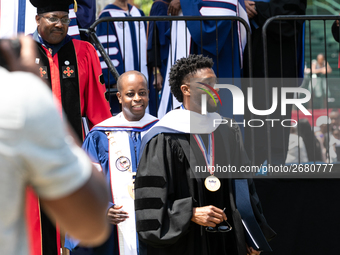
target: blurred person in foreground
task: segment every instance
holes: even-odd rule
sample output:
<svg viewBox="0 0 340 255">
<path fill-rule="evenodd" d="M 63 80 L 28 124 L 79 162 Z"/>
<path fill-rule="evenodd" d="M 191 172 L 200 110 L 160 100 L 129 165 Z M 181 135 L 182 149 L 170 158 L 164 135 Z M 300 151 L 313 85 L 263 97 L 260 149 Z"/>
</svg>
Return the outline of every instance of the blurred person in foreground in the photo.
<svg viewBox="0 0 340 255">
<path fill-rule="evenodd" d="M 53 102 L 54 98 L 46 85 L 37 77 L 33 74 L 19 71 L 34 71 L 35 48 L 34 43 L 29 37 L 21 38 L 21 57 L 17 59 L 11 49 L 10 45 L 7 41 L 0 44 L 1 55 L 7 61 L 9 70 L 19 72 L 9 72 L 0 66 L 0 73 L 2 80 L 0 84 L 0 159 L 1 163 L 0 180 L 0 254 L 11 254 L 20 255 L 35 254 L 32 245 L 32 238 L 26 226 L 30 218 L 25 216 L 25 206 L 28 202 L 25 198 L 25 189 L 29 188 L 39 195 L 41 204 L 50 218 L 58 222 L 61 228 L 88 245 L 98 245 L 106 240 L 109 232 L 108 224 L 105 216 L 107 199 L 107 191 L 104 180 L 91 164 L 85 153 L 77 146 L 73 137 L 67 130 L 67 128 Z"/>
<path fill-rule="evenodd" d="M 107 217 L 112 225 L 110 238 L 101 246 L 88 248 L 82 247 L 76 247 L 78 242 L 70 239 L 64 246 L 71 250 L 73 255 L 104 255 L 108 254 L 113 255 L 138 255 L 138 246 L 135 223 L 134 196 L 134 184 L 137 168 L 137 161 L 142 138 L 149 129 L 159 120 L 145 112 L 149 99 L 148 86 L 148 82 L 145 76 L 141 73 L 137 71 L 129 71 L 122 74 L 118 79 L 117 85 L 118 91 L 117 96 L 119 101 L 122 106 L 122 111 L 116 116 L 110 118 L 100 123 L 94 127 L 86 138 L 83 145 L 83 149 L 88 153 L 97 169 L 105 175 L 111 193 L 107 213 Z"/>
</svg>

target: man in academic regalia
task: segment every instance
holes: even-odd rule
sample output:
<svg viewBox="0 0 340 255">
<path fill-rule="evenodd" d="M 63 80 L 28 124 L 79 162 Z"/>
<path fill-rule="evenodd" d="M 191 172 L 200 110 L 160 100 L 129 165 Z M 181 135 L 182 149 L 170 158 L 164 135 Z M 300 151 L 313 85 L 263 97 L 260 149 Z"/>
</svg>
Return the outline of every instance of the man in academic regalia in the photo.
<svg viewBox="0 0 340 255">
<path fill-rule="evenodd" d="M 33 38 L 36 42 L 38 47 L 38 55 L 35 61 L 39 70 L 40 77 L 47 82 L 53 93 L 61 115 L 65 115 L 75 132 L 81 142 L 85 136 L 87 129 L 92 128 L 96 124 L 110 117 L 111 115 L 108 102 L 105 98 L 105 87 L 97 53 L 93 46 L 89 43 L 71 38 L 67 33 L 70 22 L 69 15 L 69 6 L 74 3 L 74 0 L 61 1 L 55 0 L 30 0 L 33 6 L 37 7 L 37 13 L 36 17 L 37 29 L 33 34 Z M 31 221 L 39 225 L 30 226 L 30 229 L 34 229 L 37 236 L 42 236 L 42 244 L 36 246 L 38 247 L 42 245 L 43 254 L 60 254 L 60 245 L 59 234 L 55 232 L 54 227 L 47 219 L 41 210 L 41 218 L 42 224 L 40 227 L 40 221 L 35 218 Z M 33 201 L 27 204 L 31 206 L 28 211 L 32 211 L 35 206 L 39 208 L 36 199 L 31 197 Z M 86 120 L 82 126 L 82 117 L 88 118 L 88 127 Z M 38 238 L 33 239 L 38 241 Z"/>
<path fill-rule="evenodd" d="M 241 166 L 249 165 L 249 160 L 243 148 L 242 139 L 238 126 L 233 125 L 217 124 L 222 122 L 221 116 L 215 112 L 211 112 L 205 115 L 201 115 L 201 97 L 204 90 L 208 89 L 213 93 L 217 92 L 212 88 L 216 82 L 216 76 L 212 69 L 213 63 L 211 59 L 200 55 L 190 55 L 186 58 L 182 58 L 171 68 L 170 77 L 170 84 L 172 92 L 182 104 L 180 108 L 172 111 L 166 115 L 143 137 L 140 158 L 135 185 L 135 193 L 136 225 L 139 238 L 141 255 L 166 254 L 204 255 L 227 254 L 260 254 L 256 249 L 269 251 L 270 248 L 266 240 L 273 238 L 276 234 L 268 225 L 263 215 L 260 203 L 252 179 L 232 179 L 230 174 L 212 170 L 217 166 L 232 166 L 239 170 Z M 256 247 L 250 242 L 246 244 L 243 224 L 247 225 L 249 231 L 260 247 Z M 208 111 L 216 111 L 215 101 L 219 95 L 215 94 L 214 99 L 210 98 L 207 103 Z M 200 172 L 197 168 L 209 170 Z"/>
<path fill-rule="evenodd" d="M 34 19 L 36 12 L 36 8 L 31 4 L 29 0 L 13 0 L 9 1 L 0 1 L 0 38 L 8 38 L 18 35 L 16 34 L 24 33 L 25 35 L 30 34 L 34 32 L 36 28 L 36 23 Z M 74 0 L 74 3 L 70 4 L 69 9 L 69 17 L 71 21 L 69 25 L 68 35 L 72 36 L 75 39 L 79 39 L 88 40 L 87 36 L 83 34 L 80 34 L 79 28 L 89 28 L 90 24 L 91 26 L 95 20 L 96 16 L 96 1 L 90 0 Z"/>
<path fill-rule="evenodd" d="M 134 180 L 137 168 L 137 161 L 142 137 L 157 121 L 157 119 L 145 112 L 148 102 L 148 83 L 144 75 L 137 71 L 129 71 L 120 76 L 117 83 L 118 91 L 117 95 L 119 102 L 122 106 L 122 110 L 119 114 L 104 121 L 95 126 L 86 138 L 83 145 L 83 149 L 88 153 L 93 163 L 106 177 L 111 196 L 107 215 L 112 225 L 112 230 L 110 238 L 100 247 L 91 248 L 75 247 L 76 242 L 68 242 L 65 246 L 71 250 L 73 255 L 104 255 L 108 254 L 113 255 L 137 255 L 138 244 L 135 223 L 134 200 Z"/>
<path fill-rule="evenodd" d="M 37 29 L 33 35 L 33 39 L 37 42 L 40 55 L 36 58 L 41 78 L 46 80 L 51 88 L 54 94 L 63 108 L 73 128 L 80 139 L 83 140 L 85 134 L 84 129 L 81 124 L 81 117 L 87 117 L 89 122 L 89 128 L 111 116 L 108 103 L 105 97 L 105 87 L 96 50 L 90 43 L 73 39 L 67 35 L 68 26 L 70 21 L 68 14 L 69 6 L 74 0 L 62 1 L 53 0 L 48 1 L 44 0 L 31 0 L 31 2 L 37 9 L 36 21 L 37 23 Z"/>
<path fill-rule="evenodd" d="M 148 75 L 146 61 L 146 23 L 142 22 L 126 22 L 118 21 L 114 22 L 104 22 L 97 25 L 96 33 L 106 52 L 108 49 L 108 54 L 112 62 L 119 74 L 132 70 L 137 70 L 144 74 L 148 80 Z M 112 17 L 138 17 L 145 16 L 143 11 L 129 4 L 127 0 L 116 0 L 113 4 L 109 4 L 104 8 L 99 17 L 99 18 Z M 106 64 L 101 56 L 99 54 L 102 69 L 106 86 L 115 88 L 117 82 L 109 71 Z M 119 105 L 116 96 L 111 96 L 110 104 L 112 113 L 116 114 L 120 112 Z"/>
</svg>

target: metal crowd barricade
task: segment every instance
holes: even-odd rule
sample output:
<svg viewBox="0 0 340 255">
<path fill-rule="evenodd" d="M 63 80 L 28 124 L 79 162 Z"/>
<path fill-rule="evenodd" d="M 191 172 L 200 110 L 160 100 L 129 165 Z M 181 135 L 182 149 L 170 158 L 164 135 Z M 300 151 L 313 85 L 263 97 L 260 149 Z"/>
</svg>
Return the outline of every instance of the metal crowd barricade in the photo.
<svg viewBox="0 0 340 255">
<path fill-rule="evenodd" d="M 203 43 L 202 28 L 203 22 L 208 21 L 216 21 L 216 37 L 210 39 L 216 41 L 216 55 L 218 56 L 219 49 L 218 48 L 218 41 L 219 35 L 223 35 L 223 31 L 218 31 L 217 26 L 217 22 L 220 21 L 227 20 L 225 21 L 237 22 L 246 29 L 248 45 L 251 45 L 244 50 L 248 50 L 249 60 L 248 58 L 249 72 L 249 77 L 253 76 L 252 75 L 252 69 L 251 36 L 251 32 L 247 22 L 240 17 L 230 16 L 164 16 L 152 16 L 148 17 L 111 17 L 98 19 L 88 30 L 87 32 L 89 35 L 92 42 L 95 46 L 101 55 L 113 77 L 117 80 L 120 74 L 119 74 L 110 60 L 108 52 L 104 49 L 97 36 L 95 30 L 99 23 L 107 22 L 107 28 L 110 22 L 123 22 L 123 27 L 126 22 L 138 22 L 140 25 L 140 22 L 170 22 L 170 51 L 172 50 L 171 29 L 172 31 L 171 21 L 184 21 L 186 26 L 188 21 L 195 21 L 200 22 L 201 32 L 201 52 L 203 49 Z M 118 90 L 115 88 L 108 88 L 108 92 L 111 94 L 115 94 Z M 158 106 L 158 95 L 157 94 L 155 99 Z M 233 26 L 231 26 L 231 32 L 233 36 Z M 155 25 L 154 27 L 154 33 L 157 33 Z M 220 60 L 217 57 L 217 67 Z M 185 32 L 185 39 L 189 35 Z M 249 82 L 249 86 L 252 86 L 250 78 Z M 233 43 L 231 47 L 236 47 Z M 175 62 L 171 58 L 171 63 Z M 158 52 L 156 48 L 154 52 Z M 154 44 L 157 48 L 157 43 Z M 186 51 L 187 55 L 190 53 Z M 154 59 L 157 59 L 156 55 Z M 233 57 L 239 57 L 238 55 Z M 218 72 L 216 75 L 219 76 Z M 170 53 L 170 58 L 172 55 Z M 107 42 L 109 41 L 107 38 Z M 140 42 L 140 38 L 138 41 Z"/>
<path fill-rule="evenodd" d="M 100 42 L 96 34 L 95 30 L 98 24 L 105 22 L 108 24 L 111 22 L 123 22 L 123 27 L 126 22 L 151 22 L 149 21 L 159 22 L 183 21 L 186 23 L 189 21 L 199 21 L 202 29 L 202 22 L 207 21 L 216 21 L 216 27 L 217 25 L 217 21 L 225 20 L 229 20 L 233 22 L 239 22 L 243 25 L 247 32 L 247 39 L 249 43 L 251 36 L 251 32 L 249 27 L 246 21 L 239 17 L 233 16 L 152 16 L 148 17 L 107 17 L 99 19 L 92 24 L 90 28 L 86 31 L 89 35 L 92 42 L 96 47 L 102 56 L 110 71 L 116 79 L 119 75 L 113 64 L 110 62 L 110 58 Z M 212 38 L 212 40 L 216 40 L 216 51 L 218 54 L 218 34 L 224 32 L 216 30 L 216 38 Z M 252 48 L 248 47 L 248 52 L 251 61 L 251 49 Z M 249 61 L 250 70 L 252 69 L 251 66 L 253 64 Z M 201 42 L 203 42 L 203 37 L 201 37 Z M 187 32 L 184 36 L 187 37 Z M 203 43 L 201 43 L 202 47 L 203 50 Z M 154 32 L 156 29 L 154 25 Z M 171 46 L 171 39 L 170 44 Z M 232 29 L 233 32 L 233 26 Z"/>
<path fill-rule="evenodd" d="M 251 78 L 247 81 L 249 87 L 252 87 L 252 58 L 251 35 L 251 31 L 249 26 L 247 22 L 240 17 L 232 16 L 152 16 L 148 17 L 110 17 L 98 19 L 86 32 L 89 36 L 92 42 L 95 46 L 101 55 L 113 77 L 117 80 L 120 75 L 111 61 L 108 53 L 100 42 L 96 34 L 96 27 L 101 23 L 106 22 L 108 27 L 109 23 L 114 22 L 123 22 L 123 27 L 126 22 L 138 22 L 140 25 L 140 22 L 170 22 L 170 51 L 172 50 L 172 45 L 171 35 L 172 27 L 171 22 L 176 21 L 184 21 L 186 26 L 188 21 L 195 21 L 200 22 L 201 34 L 201 51 L 203 51 L 203 43 L 202 28 L 203 22 L 208 21 L 216 21 L 216 37 L 210 39 L 216 41 L 216 55 L 218 56 L 219 49 L 218 48 L 218 41 L 219 35 L 223 35 L 223 31 L 218 31 L 217 26 L 217 22 L 220 21 L 227 20 L 225 21 L 237 22 L 245 28 L 246 32 L 248 47 L 244 48 L 248 55 L 248 61 L 249 75 L 247 75 Z M 107 87 L 107 91 L 111 94 L 109 95 L 117 93 L 117 88 Z M 253 129 L 251 129 L 252 134 L 251 137 L 251 142 L 252 146 L 251 151 L 254 152 L 254 138 Z M 254 153 L 251 153 L 252 162 L 255 162 Z M 158 94 L 154 99 L 158 106 Z M 156 29 L 156 25 L 154 25 L 154 33 L 157 33 Z M 231 26 L 231 33 L 233 36 L 233 26 Z M 220 60 L 217 57 L 217 68 Z M 183 36 L 188 37 L 187 31 Z M 232 42 L 232 48 L 236 46 Z M 218 78 L 219 76 L 218 71 L 216 74 Z M 189 56 L 189 51 L 185 53 Z M 171 58 L 171 63 L 175 63 L 174 62 Z M 154 52 L 158 52 L 156 48 Z M 154 44 L 157 48 L 157 43 Z M 173 55 L 170 52 L 170 57 Z M 107 37 L 107 43 L 109 40 Z M 157 59 L 156 55 L 154 59 Z M 233 57 L 239 57 L 238 55 Z M 140 42 L 140 38 L 138 41 Z"/>
<path fill-rule="evenodd" d="M 273 17 L 267 20 L 263 27 L 262 32 L 263 39 L 264 61 L 265 80 L 266 98 L 266 105 L 268 110 L 270 106 L 269 100 L 270 91 L 269 78 L 270 76 L 268 64 L 269 61 L 268 56 L 268 27 L 274 22 L 279 22 L 279 27 L 281 31 L 282 22 L 293 22 L 295 31 L 296 31 L 296 22 L 300 21 L 304 21 L 305 25 L 305 34 L 310 40 L 304 45 L 309 48 L 309 53 L 307 50 L 306 54 L 309 54 L 309 59 L 305 59 L 305 63 L 309 64 L 310 68 L 310 72 L 308 76 L 310 80 L 311 104 L 311 108 L 312 116 L 311 123 L 313 134 L 314 132 L 315 115 L 314 102 L 315 98 L 314 96 L 315 84 L 313 84 L 312 61 L 312 52 L 312 43 L 311 43 L 314 30 L 312 30 L 311 22 L 322 21 L 323 23 L 323 34 L 321 40 L 323 39 L 323 52 L 317 52 L 319 53 L 323 53 L 325 58 L 325 67 L 326 71 L 325 76 L 325 88 L 320 88 L 325 90 L 325 107 L 327 119 L 329 118 L 330 102 L 329 97 L 329 74 L 327 70 L 329 56 L 327 51 L 329 48 L 331 43 L 326 35 L 327 31 L 331 31 L 331 26 L 326 26 L 326 21 L 332 21 L 339 20 L 340 16 L 328 15 L 323 16 L 307 15 L 290 15 L 284 16 L 282 15 Z M 272 145 L 271 138 L 272 138 L 270 124 L 268 121 L 266 133 L 267 135 L 268 157 L 268 164 L 271 164 L 272 157 L 271 152 Z M 330 125 L 327 125 L 327 134 L 325 145 L 326 143 L 326 160 L 328 164 L 330 161 L 329 145 L 330 139 Z M 295 56 L 297 56 L 297 36 L 294 32 L 295 48 Z M 280 32 L 279 41 L 282 46 L 283 40 Z M 298 121 L 300 118 L 298 108 L 296 111 Z M 300 162 L 300 148 L 298 151 L 299 164 Z M 316 148 L 313 145 L 314 157 Z M 279 52 L 282 54 L 282 47 Z M 298 137 L 300 130 L 298 127 Z M 315 136 L 311 139 L 317 139 Z M 336 59 L 338 59 L 338 55 L 336 55 Z M 282 65 L 282 58 L 281 61 L 281 67 Z M 338 52 L 332 54 L 338 54 Z M 295 68 L 298 68 L 297 64 Z M 315 164 L 315 157 L 314 162 Z"/>
</svg>

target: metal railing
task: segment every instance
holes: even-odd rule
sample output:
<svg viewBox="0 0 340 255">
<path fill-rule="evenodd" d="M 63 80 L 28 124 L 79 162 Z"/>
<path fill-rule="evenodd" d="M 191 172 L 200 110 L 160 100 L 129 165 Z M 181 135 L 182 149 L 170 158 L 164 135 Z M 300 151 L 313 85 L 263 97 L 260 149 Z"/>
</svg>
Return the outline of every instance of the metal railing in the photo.
<svg viewBox="0 0 340 255">
<path fill-rule="evenodd" d="M 203 37 L 202 28 L 205 22 L 215 22 L 216 28 L 216 34 L 215 38 L 210 38 L 216 42 L 216 51 L 215 53 L 217 61 L 217 70 L 216 74 L 218 78 L 223 72 L 219 68 L 220 61 L 224 61 L 223 59 L 219 59 L 219 36 L 224 36 L 223 31 L 218 31 L 218 22 L 231 22 L 231 27 L 232 43 L 231 48 L 238 47 L 238 45 L 234 45 L 234 28 L 233 24 L 238 24 L 245 28 L 248 45 L 246 49 L 248 57 L 247 65 L 249 70 L 247 75 L 252 78 L 252 58 L 251 35 L 251 31 L 247 22 L 241 18 L 236 16 L 195 16 L 197 17 L 189 16 L 151 16 L 149 17 L 110 17 L 98 19 L 87 31 L 93 43 L 101 55 L 112 75 L 117 80 L 120 75 L 112 63 L 110 57 L 101 44 L 96 33 L 96 27 L 102 23 L 106 23 L 107 27 L 113 22 L 122 22 L 123 28 L 127 22 L 138 22 L 139 25 L 142 22 L 154 22 L 155 24 L 158 22 L 169 22 L 170 26 L 170 34 L 169 42 L 170 52 L 169 56 L 171 59 L 170 61 L 173 65 L 174 61 L 172 58 L 173 41 L 171 37 L 172 26 L 172 22 L 178 21 L 179 22 L 184 22 L 186 28 L 188 22 L 199 22 L 199 26 L 201 30 L 201 43 L 200 41 L 201 52 L 203 52 L 204 43 L 202 42 L 207 39 Z M 110 94 L 116 93 L 118 89 L 110 87 L 108 90 Z M 155 98 L 150 99 L 155 101 L 158 106 L 158 94 L 156 93 Z M 188 36 L 187 30 L 185 30 L 185 34 L 182 35 L 186 40 Z M 250 78 L 247 86 L 252 87 L 252 81 Z M 157 43 L 155 43 L 155 52 L 158 52 Z M 157 33 L 156 29 L 156 25 L 153 25 L 154 33 Z M 239 58 L 239 56 L 232 56 L 232 62 L 235 58 Z M 186 50 L 186 55 L 191 54 Z M 232 69 L 234 69 L 234 65 L 232 63 Z M 234 78 L 234 70 L 232 70 L 233 76 Z M 157 59 L 153 62 L 157 63 Z M 140 28 L 140 25 L 135 26 Z M 107 44 L 109 41 L 107 38 Z M 234 54 L 232 50 L 231 54 Z"/>
<path fill-rule="evenodd" d="M 267 20 L 262 29 L 263 41 L 264 60 L 266 97 L 266 102 L 267 110 L 269 107 L 269 97 L 270 93 L 269 76 L 270 78 L 268 59 L 268 27 L 274 22 L 279 23 L 280 30 L 283 22 L 290 22 L 296 30 L 296 23 L 303 21 L 305 24 L 306 34 L 309 39 L 304 45 L 309 48 L 309 57 L 308 62 L 310 67 L 310 72 L 308 75 L 310 82 L 312 121 L 311 125 L 314 134 L 314 119 L 315 121 L 314 96 L 315 84 L 313 84 L 312 57 L 312 28 L 311 23 L 317 21 L 323 21 L 323 52 L 317 52 L 323 54 L 325 58 L 325 67 L 326 71 L 324 75 L 325 87 L 325 105 L 327 118 L 329 118 L 329 91 L 328 66 L 328 58 L 329 56 L 327 51 L 329 47 L 326 34 L 327 30 L 331 30 L 331 26 L 327 26 L 326 21 L 334 21 L 340 18 L 340 16 L 314 15 L 310 16 L 306 15 L 301 16 L 291 15 L 292 16 L 279 16 L 273 17 Z M 271 152 L 272 145 L 271 138 L 272 140 L 270 124 L 268 122 L 267 129 L 268 162 L 270 165 L 272 157 Z M 327 131 L 328 135 L 325 144 L 327 162 L 330 162 L 329 150 L 330 134 L 330 125 L 327 125 Z M 295 52 L 295 56 L 297 56 L 297 34 L 294 32 Z M 280 35 L 280 45 L 282 45 L 283 41 L 282 37 Z M 297 110 L 297 120 L 301 119 Z M 300 162 L 300 149 L 298 152 L 299 164 Z M 316 139 L 315 136 L 310 139 Z M 315 157 L 315 146 L 314 149 L 313 147 Z M 299 127 L 298 129 L 298 137 L 299 135 Z M 282 49 L 280 49 L 281 53 L 282 55 Z M 296 69 L 296 75 L 298 72 Z M 281 63 L 282 65 L 282 58 Z"/>
<path fill-rule="evenodd" d="M 199 21 L 202 29 L 202 22 L 207 21 L 230 21 L 239 22 L 243 25 L 247 32 L 247 39 L 248 43 L 251 43 L 251 31 L 249 26 L 247 22 L 240 17 L 230 16 L 196 16 L 198 17 L 190 16 L 152 16 L 148 17 L 107 17 L 96 20 L 86 32 L 89 35 L 92 42 L 98 50 L 103 57 L 110 71 L 114 75 L 115 79 L 119 77 L 119 74 L 114 66 L 110 60 L 110 58 L 107 53 L 104 49 L 97 36 L 95 30 L 98 24 L 105 22 L 108 24 L 112 22 L 123 22 L 123 23 L 132 21 L 139 22 L 162 22 L 166 21 L 170 22 L 175 21 L 183 21 L 186 23 L 189 21 Z M 251 47 L 248 47 L 250 74 L 249 73 L 250 78 L 252 74 Z M 218 37 L 216 37 L 216 50 L 218 55 Z M 203 48 L 203 36 L 200 41 Z M 187 34 L 184 35 L 187 37 Z M 171 46 L 171 39 L 170 44 Z"/>
<path fill-rule="evenodd" d="M 107 51 L 105 51 L 96 34 L 95 30 L 98 25 L 104 22 L 108 24 L 114 22 L 122 22 L 124 28 L 126 22 L 138 22 L 139 25 L 142 22 L 170 22 L 170 30 L 174 29 L 171 22 L 177 21 L 186 23 L 193 21 L 200 22 L 201 34 L 201 50 L 203 53 L 203 42 L 205 38 L 203 38 L 202 27 L 205 22 L 213 21 L 216 22 L 216 37 L 210 39 L 216 41 L 216 55 L 218 56 L 218 37 L 223 34 L 223 31 L 218 31 L 217 26 L 217 22 L 222 21 L 238 22 L 246 29 L 248 46 L 245 50 L 248 55 L 247 63 L 249 71 L 247 83 L 246 87 L 253 87 L 253 62 L 254 64 L 253 58 L 251 40 L 251 32 L 247 22 L 238 17 L 230 16 L 217 17 L 215 16 L 210 17 L 206 16 L 195 17 L 183 16 L 155 16 L 151 17 L 117 17 L 103 18 L 96 21 L 87 31 L 93 43 L 96 47 L 106 64 L 110 72 L 117 81 L 119 74 L 113 64 Z M 267 43 L 268 35 L 268 28 L 272 22 L 278 23 L 281 32 L 281 25 L 285 22 L 290 22 L 293 28 L 296 29 L 296 22 L 304 21 L 305 23 L 306 35 L 309 35 L 309 40 L 307 46 L 309 45 L 309 65 L 311 68 L 312 62 L 312 47 L 311 38 L 313 34 L 311 27 L 311 22 L 319 20 L 324 22 L 323 26 L 324 30 L 323 39 L 324 37 L 324 45 L 325 61 L 328 61 L 327 49 L 329 48 L 326 33 L 326 29 L 331 29 L 326 26 L 326 21 L 340 19 L 340 16 L 277 16 L 267 20 L 262 28 L 264 60 L 265 58 L 264 67 L 265 77 L 270 77 L 268 65 L 268 47 Z M 268 163 L 271 164 L 272 155 L 271 154 L 271 149 L 272 145 L 270 123 L 267 121 L 267 131 L 266 131 L 268 151 Z M 254 129 L 250 127 L 251 137 L 250 136 L 251 143 L 250 156 L 253 163 L 255 162 L 254 144 L 255 144 L 254 135 Z M 267 109 L 269 109 L 269 86 L 268 79 L 265 79 L 266 103 Z M 314 128 L 313 89 L 312 90 L 312 127 L 314 133 Z M 116 93 L 116 88 L 108 87 L 108 91 L 112 94 Z M 326 97 L 328 98 L 328 84 L 327 73 L 326 76 Z M 169 41 L 170 51 L 173 49 L 172 44 L 171 31 Z M 298 45 L 297 36 L 295 32 L 295 47 Z M 278 37 L 281 44 L 284 39 L 280 34 Z M 150 100 L 155 100 L 157 103 L 158 97 L 157 93 L 155 98 Z M 155 43 L 155 51 L 158 52 L 157 43 Z M 188 35 L 186 31 L 184 35 L 186 39 Z M 326 110 L 328 115 L 328 99 Z M 154 27 L 154 33 L 157 33 L 155 25 Z M 171 59 L 170 63 L 174 63 L 174 59 Z M 217 62 L 221 61 L 217 56 Z M 312 77 L 312 73 L 310 73 L 308 77 Z M 169 54 L 170 58 L 172 58 L 172 54 Z M 283 142 L 285 139 L 283 133 Z M 190 52 L 186 52 L 187 56 Z M 157 64 L 157 60 L 153 61 Z M 252 113 L 250 118 L 253 118 Z M 329 149 L 327 148 L 327 154 Z M 282 153 L 288 153 L 286 151 Z"/>
</svg>

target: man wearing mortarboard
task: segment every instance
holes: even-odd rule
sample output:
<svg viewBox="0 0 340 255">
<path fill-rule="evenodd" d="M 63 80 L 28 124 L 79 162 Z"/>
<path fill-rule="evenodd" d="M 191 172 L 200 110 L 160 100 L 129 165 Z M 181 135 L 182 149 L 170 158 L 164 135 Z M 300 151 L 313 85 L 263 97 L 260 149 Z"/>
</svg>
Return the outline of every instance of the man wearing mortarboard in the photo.
<svg viewBox="0 0 340 255">
<path fill-rule="evenodd" d="M 69 6 L 75 0 L 29 0 L 37 9 L 36 21 L 37 25 L 37 29 L 33 34 L 33 38 L 38 44 L 40 56 L 35 60 L 39 67 L 39 71 L 41 78 L 45 79 L 52 89 L 53 93 L 60 102 L 70 123 L 80 139 L 83 140 L 84 136 L 84 130 L 81 124 L 81 117 L 87 117 L 90 129 L 96 124 L 110 117 L 109 105 L 104 96 L 105 92 L 105 88 L 99 61 L 96 51 L 93 46 L 89 43 L 73 39 L 67 35 L 68 26 L 70 22 L 68 15 Z"/>
<path fill-rule="evenodd" d="M 60 114 L 67 118 L 80 140 L 84 139 L 87 128 L 86 124 L 82 125 L 82 119 L 86 116 L 90 128 L 111 116 L 109 105 L 105 97 L 106 90 L 98 57 L 95 48 L 89 43 L 71 38 L 67 33 L 70 22 L 69 13 L 69 5 L 77 2 L 73 0 L 29 0 L 37 9 L 37 13 L 36 17 L 37 29 L 33 34 L 33 39 L 37 42 L 38 48 L 38 55 L 35 61 L 39 70 L 40 77 L 45 80 L 52 90 L 60 110 Z M 34 234 L 42 235 L 42 242 L 36 246 L 42 250 L 42 254 L 58 254 L 60 251 L 58 237 L 51 224 L 47 224 L 42 220 L 42 227 L 34 225 L 38 231 Z M 30 196 L 28 212 L 34 211 L 34 207 L 39 212 L 37 200 Z M 34 214 L 28 221 L 30 229 L 34 229 L 31 223 L 41 224 Z M 45 219 L 43 213 L 40 219 Z M 40 238 L 34 238 L 35 241 Z"/>
</svg>

